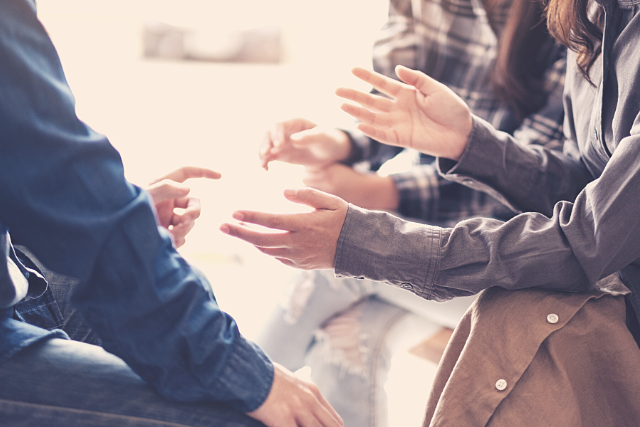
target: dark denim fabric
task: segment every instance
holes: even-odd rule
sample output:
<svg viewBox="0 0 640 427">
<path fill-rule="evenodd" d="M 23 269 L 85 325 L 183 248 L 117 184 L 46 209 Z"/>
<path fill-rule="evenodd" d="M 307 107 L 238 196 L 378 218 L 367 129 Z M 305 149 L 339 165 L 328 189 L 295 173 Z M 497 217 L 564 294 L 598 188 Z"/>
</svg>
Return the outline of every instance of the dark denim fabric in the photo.
<svg viewBox="0 0 640 427">
<path fill-rule="evenodd" d="M 252 411 L 264 402 L 271 388 L 274 367 L 261 350 L 240 334 L 234 320 L 220 309 L 210 294 L 209 287 L 176 251 L 166 230 L 158 227 L 150 195 L 126 181 L 120 156 L 106 138 L 94 131 L 76 116 L 75 103 L 56 52 L 44 28 L 37 18 L 34 2 L 29 0 L 0 0 L 0 244 L 9 257 L 10 242 L 8 230 L 13 238 L 30 249 L 41 262 L 52 270 L 80 280 L 70 299 L 101 340 L 104 348 L 124 360 L 134 371 L 166 397 L 180 401 L 222 401 L 241 411 Z M 53 332 L 4 316 L 0 325 L 0 361 Z M 0 309 L 9 309 L 25 296 L 11 279 L 12 263 L 0 263 Z M 45 288 L 36 294 L 29 283 L 29 298 L 41 295 Z"/>
</svg>

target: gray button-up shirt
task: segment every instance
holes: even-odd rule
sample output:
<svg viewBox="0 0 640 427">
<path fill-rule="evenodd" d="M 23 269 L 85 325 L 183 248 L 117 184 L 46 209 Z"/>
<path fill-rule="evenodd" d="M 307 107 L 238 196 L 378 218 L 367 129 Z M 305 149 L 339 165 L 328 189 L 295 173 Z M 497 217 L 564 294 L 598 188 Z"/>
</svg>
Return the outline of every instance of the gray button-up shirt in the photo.
<svg viewBox="0 0 640 427">
<path fill-rule="evenodd" d="M 605 0 L 606 20 L 602 54 L 591 70 L 592 87 L 577 71 L 574 54 L 569 54 L 565 95 L 565 153 L 559 153 L 538 147 L 521 145 L 506 133 L 498 132 L 482 119 L 475 118 L 468 148 L 458 163 L 439 158 L 439 170 L 447 178 L 490 193 L 522 213 L 507 222 L 479 218 L 462 221 L 452 228 L 442 228 L 408 222 L 387 213 L 367 211 L 350 206 L 338 243 L 335 264 L 336 275 L 364 277 L 406 287 L 410 284 L 413 292 L 427 299 L 442 300 L 475 293 L 493 286 L 514 289 L 535 287 L 568 291 L 587 291 L 594 288 L 598 280 L 616 272 L 632 293 L 631 297 L 636 313 L 640 313 L 640 130 L 640 30 L 639 1 Z"/>
</svg>

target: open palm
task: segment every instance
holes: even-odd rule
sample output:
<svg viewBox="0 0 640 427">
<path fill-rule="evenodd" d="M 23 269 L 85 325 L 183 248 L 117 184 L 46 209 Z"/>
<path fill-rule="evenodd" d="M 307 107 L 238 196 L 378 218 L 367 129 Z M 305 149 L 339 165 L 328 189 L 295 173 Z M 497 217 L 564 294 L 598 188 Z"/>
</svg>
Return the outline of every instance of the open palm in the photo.
<svg viewBox="0 0 640 427">
<path fill-rule="evenodd" d="M 365 134 L 383 143 L 416 149 L 427 154 L 458 160 L 465 149 L 472 126 L 471 114 L 468 106 L 449 88 L 418 71 L 399 66 L 395 69 L 397 74 L 404 83 L 389 78 L 380 74 L 360 68 L 354 68 L 353 74 L 390 98 L 340 87 L 335 94 L 360 105 L 346 103 L 340 108 L 360 121 L 358 128 Z"/>
</svg>

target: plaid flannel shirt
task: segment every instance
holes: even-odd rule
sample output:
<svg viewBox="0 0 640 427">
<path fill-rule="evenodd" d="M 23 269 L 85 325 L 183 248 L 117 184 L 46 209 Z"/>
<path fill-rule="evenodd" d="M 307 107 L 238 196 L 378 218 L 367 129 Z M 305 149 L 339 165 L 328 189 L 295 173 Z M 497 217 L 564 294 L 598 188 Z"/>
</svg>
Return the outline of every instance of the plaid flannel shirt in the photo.
<svg viewBox="0 0 640 427">
<path fill-rule="evenodd" d="M 375 71 L 396 79 L 394 68 L 399 64 L 422 71 L 448 86 L 468 104 L 474 114 L 488 121 L 498 129 L 514 134 L 524 144 L 539 144 L 554 149 L 561 149 L 563 142 L 562 124 L 564 116 L 562 100 L 566 62 L 566 50 L 549 38 L 552 49 L 543 49 L 546 56 L 539 59 L 547 64 L 545 76 L 546 105 L 520 122 L 516 119 L 515 112 L 492 92 L 491 73 L 496 57 L 499 34 L 506 21 L 509 2 L 495 12 L 491 23 L 480 0 L 390 0 L 389 16 L 373 49 L 373 63 Z M 449 226 L 463 219 L 475 216 L 485 216 L 506 219 L 513 216 L 513 212 L 488 195 L 446 180 L 438 174 L 433 157 L 421 154 L 410 170 L 390 175 L 397 187 L 400 198 L 398 214 L 414 220 Z M 376 171 L 386 161 L 398 154 L 403 148 L 384 145 L 361 134 L 349 133 L 355 148 L 353 156 L 345 163 L 351 164 L 367 162 L 370 169 Z"/>
</svg>

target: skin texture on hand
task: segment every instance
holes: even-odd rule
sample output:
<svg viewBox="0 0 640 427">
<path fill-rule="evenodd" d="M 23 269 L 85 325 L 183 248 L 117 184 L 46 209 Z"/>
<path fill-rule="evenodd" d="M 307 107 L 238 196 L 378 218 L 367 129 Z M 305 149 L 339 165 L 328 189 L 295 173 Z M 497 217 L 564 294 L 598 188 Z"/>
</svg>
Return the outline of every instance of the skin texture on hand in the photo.
<svg viewBox="0 0 640 427">
<path fill-rule="evenodd" d="M 426 154 L 459 160 L 466 147 L 472 128 L 472 117 L 468 106 L 449 88 L 421 72 L 398 66 L 396 72 L 402 83 L 377 73 L 360 68 L 352 69 L 354 75 L 389 97 L 383 97 L 347 88 L 338 88 L 335 94 L 360 105 L 346 103 L 340 108 L 362 122 L 357 125 L 359 130 L 374 139 L 392 145 L 413 148 Z"/>
<path fill-rule="evenodd" d="M 223 232 L 252 244 L 262 252 L 275 258 L 287 265 L 301 269 L 326 269 L 334 267 L 337 243 L 348 209 L 348 203 L 335 196 L 309 188 L 295 190 L 285 190 L 285 197 L 291 201 L 304 204 L 314 208 L 312 212 L 291 214 L 275 214 L 252 211 L 235 211 L 233 216 L 240 224 L 225 223 L 219 228 Z M 253 229 L 247 224 L 255 224 L 271 229 L 266 231 Z"/>
<path fill-rule="evenodd" d="M 321 168 L 327 165 L 347 158 L 351 150 L 351 144 L 345 133 L 336 129 L 318 127 L 314 122 L 302 118 L 296 118 L 276 123 L 265 135 L 260 145 L 259 154 L 261 165 L 266 171 L 271 161 L 280 161 L 297 165 L 301 165 L 312 168 Z"/>
<path fill-rule="evenodd" d="M 286 369 L 274 362 L 274 379 L 271 391 L 263 404 L 255 411 L 248 413 L 248 415 L 260 421 L 269 427 L 340 427 L 344 425 L 341 418 L 320 393 L 316 385 L 302 380 Z"/>
<path fill-rule="evenodd" d="M 397 211 L 399 204 L 399 195 L 394 182 L 390 177 L 382 176 L 375 173 L 361 173 L 348 166 L 337 163 L 318 169 L 306 169 L 303 178 L 303 183 L 308 186 L 339 197 L 348 202 L 366 209 L 376 210 Z"/>
<path fill-rule="evenodd" d="M 186 243 L 186 235 L 190 232 L 201 212 L 201 206 L 198 198 L 188 196 L 190 191 L 189 187 L 183 184 L 186 180 L 194 178 L 219 179 L 221 174 L 210 169 L 191 166 L 185 166 L 151 182 L 147 189 L 153 199 L 160 224 L 170 232 L 173 238 L 176 249 Z"/>
</svg>

